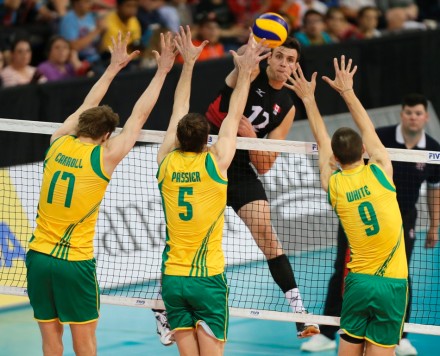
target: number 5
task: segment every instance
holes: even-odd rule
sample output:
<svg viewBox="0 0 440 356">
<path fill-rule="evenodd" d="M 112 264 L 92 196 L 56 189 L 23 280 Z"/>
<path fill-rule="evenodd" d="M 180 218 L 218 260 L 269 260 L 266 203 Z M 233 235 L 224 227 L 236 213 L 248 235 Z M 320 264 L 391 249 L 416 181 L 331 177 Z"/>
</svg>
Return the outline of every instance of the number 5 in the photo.
<svg viewBox="0 0 440 356">
<path fill-rule="evenodd" d="M 181 207 L 185 207 L 186 209 L 186 214 L 184 213 L 179 213 L 179 216 L 181 220 L 188 221 L 192 219 L 193 215 L 193 209 L 192 204 L 184 200 L 185 196 L 185 194 L 192 195 L 193 195 L 193 187 L 180 187 L 179 190 L 178 205 Z"/>
</svg>

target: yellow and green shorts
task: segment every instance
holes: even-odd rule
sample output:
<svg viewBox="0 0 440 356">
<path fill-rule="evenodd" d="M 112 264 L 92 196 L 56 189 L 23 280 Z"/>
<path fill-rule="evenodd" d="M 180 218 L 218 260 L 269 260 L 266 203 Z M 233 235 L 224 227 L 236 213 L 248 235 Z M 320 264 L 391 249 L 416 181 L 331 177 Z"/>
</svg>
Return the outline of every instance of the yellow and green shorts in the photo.
<svg viewBox="0 0 440 356">
<path fill-rule="evenodd" d="M 179 276 L 163 275 L 162 280 L 162 295 L 168 316 L 168 320 L 172 331 L 191 329 L 200 326 L 210 335 L 221 341 L 226 341 L 227 337 L 229 319 L 228 298 L 228 288 L 225 275 L 222 273 L 217 275 L 208 277 L 199 277 Z"/>
<path fill-rule="evenodd" d="M 365 339 L 379 346 L 386 347 L 392 347 L 399 343 L 402 334 L 408 297 L 408 286 L 407 279 L 392 278 L 356 273 L 349 273 L 345 279 L 345 289 L 340 323 L 342 332 L 355 338 Z"/>
<path fill-rule="evenodd" d="M 96 276 L 96 264 L 95 259 L 80 261 L 69 261 L 56 258 L 33 250 L 29 250 L 26 257 L 27 275 L 27 290 L 30 301 L 34 311 L 34 317 L 37 321 L 44 322 L 54 321 L 58 319 L 61 323 L 70 323 L 77 324 L 93 322 L 99 318 L 100 298 L 100 292 Z"/>
</svg>

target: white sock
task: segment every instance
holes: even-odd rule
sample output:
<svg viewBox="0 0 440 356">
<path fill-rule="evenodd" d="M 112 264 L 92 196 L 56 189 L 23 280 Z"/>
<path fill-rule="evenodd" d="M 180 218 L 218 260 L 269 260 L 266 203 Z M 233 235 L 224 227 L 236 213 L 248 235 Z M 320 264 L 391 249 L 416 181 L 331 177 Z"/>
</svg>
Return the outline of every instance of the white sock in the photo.
<svg viewBox="0 0 440 356">
<path fill-rule="evenodd" d="M 294 313 L 301 313 L 305 312 L 305 308 L 304 308 L 302 299 L 298 288 L 295 288 L 290 290 L 285 293 L 285 296 L 289 303 L 289 304 L 293 310 Z"/>
</svg>

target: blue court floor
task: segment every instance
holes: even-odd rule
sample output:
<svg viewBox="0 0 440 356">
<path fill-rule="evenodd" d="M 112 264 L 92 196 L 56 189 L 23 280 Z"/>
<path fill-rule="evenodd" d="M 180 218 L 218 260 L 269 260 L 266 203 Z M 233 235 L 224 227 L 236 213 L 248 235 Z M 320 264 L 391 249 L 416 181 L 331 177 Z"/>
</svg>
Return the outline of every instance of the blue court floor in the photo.
<svg viewBox="0 0 440 356">
<path fill-rule="evenodd" d="M 155 333 L 155 323 L 152 312 L 146 309 L 108 305 L 102 305 L 101 316 L 97 331 L 98 347 L 98 354 L 108 356 L 162 355 L 167 356 L 178 355 L 176 346 L 165 347 L 161 345 Z M 295 325 L 290 323 L 249 319 L 231 318 L 229 333 L 229 339 L 225 349 L 225 355 L 256 355 L 260 356 L 307 355 L 299 350 L 300 342 L 295 336 Z M 30 307 L 22 307 L 18 309 L 6 311 L 0 311 L 0 356 L 25 356 L 42 355 L 40 336 L 37 324 L 32 317 L 32 311 Z M 419 356 L 435 356 L 440 355 L 440 337 L 415 334 L 410 334 L 409 338 L 419 352 Z M 70 338 L 70 330 L 66 328 L 64 337 L 65 351 L 66 356 L 74 355 Z M 312 354 L 319 356 L 333 356 L 337 353 L 332 351 Z"/>
</svg>

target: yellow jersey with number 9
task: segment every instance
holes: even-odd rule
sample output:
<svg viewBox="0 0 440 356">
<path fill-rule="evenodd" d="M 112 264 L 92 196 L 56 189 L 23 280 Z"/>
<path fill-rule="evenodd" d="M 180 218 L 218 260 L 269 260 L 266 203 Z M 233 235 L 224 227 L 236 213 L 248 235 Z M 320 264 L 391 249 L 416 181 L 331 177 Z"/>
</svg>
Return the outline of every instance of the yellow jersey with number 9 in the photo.
<svg viewBox="0 0 440 356">
<path fill-rule="evenodd" d="M 88 260 L 93 258 L 93 240 L 95 233 L 95 227 L 100 205 L 105 193 L 110 177 L 104 172 L 103 163 L 102 146 L 82 142 L 74 136 L 61 136 L 52 143 L 47 152 L 45 157 L 42 183 L 36 221 L 37 226 L 30 241 L 29 248 L 36 251 L 50 255 L 54 257 L 71 261 Z"/>
<path fill-rule="evenodd" d="M 403 235 L 403 228 L 401 215 L 396 196 L 396 190 L 393 182 L 388 178 L 383 170 L 377 164 L 369 164 L 360 166 L 350 170 L 337 171 L 330 177 L 328 193 L 329 201 L 337 214 L 345 231 L 350 247 L 351 259 L 347 266 L 352 272 L 395 278 L 407 278 L 408 272 Z"/>
<path fill-rule="evenodd" d="M 217 275 L 224 272 L 224 257 L 222 247 L 222 238 L 224 222 L 224 213 L 226 206 L 227 180 L 221 175 L 212 153 L 204 152 L 199 154 L 175 150 L 167 155 L 161 163 L 158 170 L 157 177 L 162 200 L 166 223 L 166 244 L 163 254 L 162 272 L 167 275 L 202 277 Z"/>
</svg>

